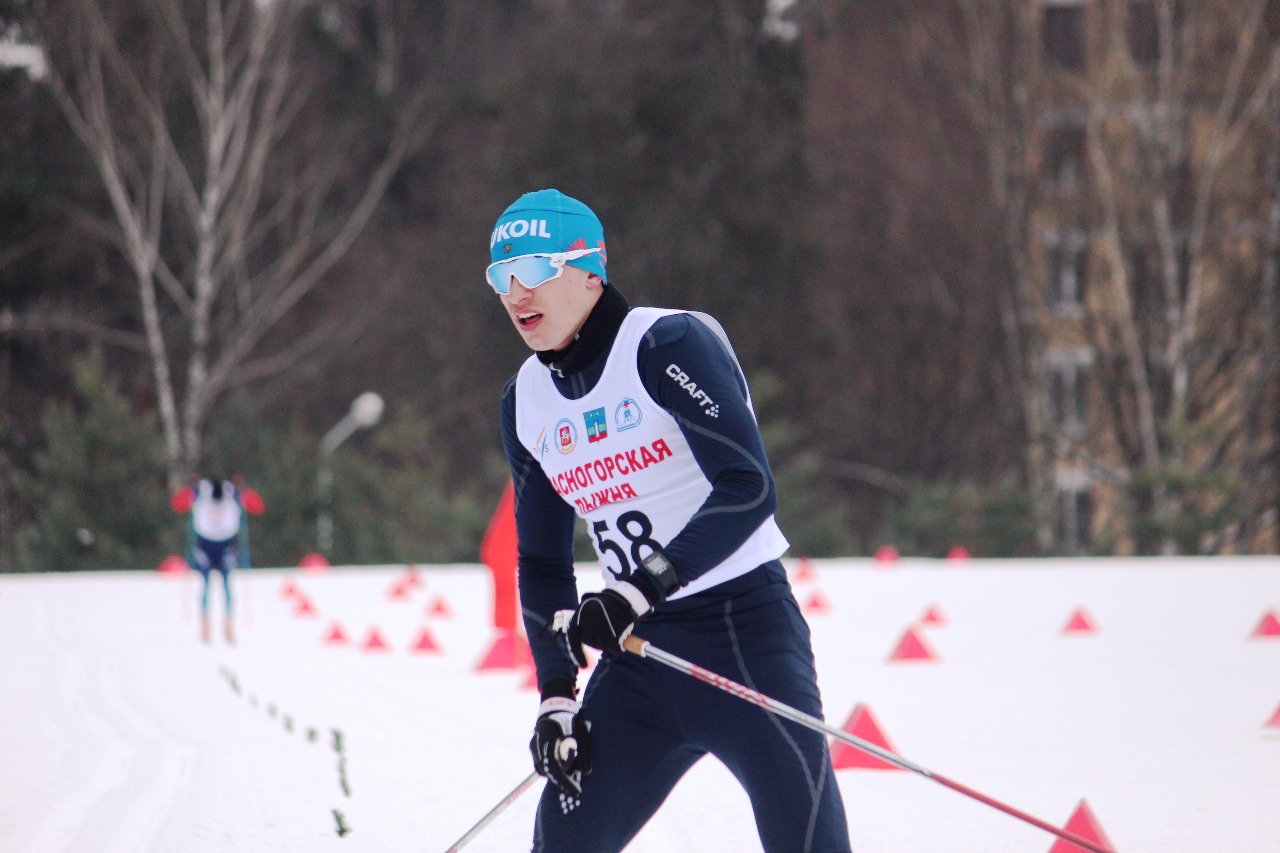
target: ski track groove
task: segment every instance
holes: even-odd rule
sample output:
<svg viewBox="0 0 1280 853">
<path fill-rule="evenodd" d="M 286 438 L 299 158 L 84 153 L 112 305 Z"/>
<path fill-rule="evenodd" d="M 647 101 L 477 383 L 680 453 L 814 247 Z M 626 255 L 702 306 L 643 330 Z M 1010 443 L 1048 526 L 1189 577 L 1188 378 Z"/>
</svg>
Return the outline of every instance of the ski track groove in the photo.
<svg viewBox="0 0 1280 853">
<path fill-rule="evenodd" d="M 122 853 L 150 848 L 186 786 L 192 751 L 167 733 L 164 722 L 144 713 L 126 700 L 120 662 L 94 653 L 95 646 L 72 621 L 65 595 L 55 602 L 49 635 L 66 667 L 58 685 L 62 700 L 82 714 L 90 732 L 105 742 L 105 752 L 71 797 L 59 798 L 58 817 L 48 823 L 48 831 L 34 839 L 32 850 L 89 851 L 96 853 Z"/>
</svg>

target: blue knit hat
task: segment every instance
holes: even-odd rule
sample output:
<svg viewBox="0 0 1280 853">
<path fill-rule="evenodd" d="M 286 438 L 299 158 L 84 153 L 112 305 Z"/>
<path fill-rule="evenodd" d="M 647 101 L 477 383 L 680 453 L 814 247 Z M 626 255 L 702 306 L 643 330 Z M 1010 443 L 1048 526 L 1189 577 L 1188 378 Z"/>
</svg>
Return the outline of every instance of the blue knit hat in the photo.
<svg viewBox="0 0 1280 853">
<path fill-rule="evenodd" d="M 607 281 L 606 267 L 607 257 L 602 226 L 598 218 L 587 205 L 554 189 L 546 189 L 524 194 L 507 208 L 497 220 L 490 242 L 491 263 L 523 255 L 556 253 L 579 249 L 601 249 L 596 252 L 568 262 L 572 266 L 597 274 Z"/>
</svg>

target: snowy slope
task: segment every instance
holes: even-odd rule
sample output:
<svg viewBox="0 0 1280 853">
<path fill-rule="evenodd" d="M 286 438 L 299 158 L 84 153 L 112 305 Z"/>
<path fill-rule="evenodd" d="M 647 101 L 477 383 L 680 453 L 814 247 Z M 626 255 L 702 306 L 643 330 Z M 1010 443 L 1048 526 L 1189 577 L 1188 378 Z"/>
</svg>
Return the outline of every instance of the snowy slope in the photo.
<svg viewBox="0 0 1280 853">
<path fill-rule="evenodd" d="M 0 577 L 0 851 L 56 851 L 442 851 L 530 771 L 526 742 L 537 700 L 520 670 L 475 672 L 494 639 L 488 572 L 474 566 L 417 567 L 420 584 L 389 594 L 412 575 L 404 565 L 326 571 L 256 570 L 238 575 L 240 643 L 199 644 L 194 614 L 198 579 L 147 572 Z M 1166 561 L 903 561 L 888 569 L 868 561 L 817 562 L 793 582 L 809 612 L 827 715 L 838 726 L 860 702 L 870 707 L 893 748 L 921 765 L 1061 827 L 1084 798 L 1118 851 L 1269 853 L 1280 849 L 1280 728 L 1265 725 L 1280 705 L 1280 638 L 1250 636 L 1266 613 L 1280 613 L 1280 563 L 1273 558 Z M 838 772 L 858 853 L 1048 852 L 1055 838 L 913 773 L 849 769 Z M 629 851 L 758 851 L 749 804 L 724 767 L 707 759 L 688 775 Z M 528 850 L 537 788 L 515 803 L 467 849 L 475 852 Z M 914 626 L 938 659 L 903 663 L 887 659 L 906 629 Z M 1068 620 L 1081 606 L 1097 625 L 1096 633 L 1062 634 Z M 360 648 L 374 626 L 387 639 L 388 651 Z M 290 584 L 305 594 L 316 612 L 300 616 Z M 351 639 L 346 645 L 324 642 L 336 622 Z M 425 627 L 438 651 L 411 651 Z M 945 622 L 920 625 L 931 605 Z M 339 838 L 335 809 L 351 832 Z"/>
</svg>

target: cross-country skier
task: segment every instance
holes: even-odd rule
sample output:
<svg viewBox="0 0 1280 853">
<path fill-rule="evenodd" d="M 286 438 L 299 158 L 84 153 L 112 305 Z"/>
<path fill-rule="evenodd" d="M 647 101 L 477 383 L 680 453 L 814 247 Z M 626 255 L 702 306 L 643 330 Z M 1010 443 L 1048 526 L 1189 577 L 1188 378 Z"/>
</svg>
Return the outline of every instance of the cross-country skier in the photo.
<svg viewBox="0 0 1280 853">
<path fill-rule="evenodd" d="M 824 736 L 621 650 L 620 644 L 633 630 L 660 647 L 813 715 L 822 716 L 809 633 L 779 560 L 789 545 L 775 521 L 775 487 L 740 366 L 720 325 L 707 315 L 631 306 L 607 276 L 603 228 L 589 206 L 552 189 L 524 194 L 501 215 L 491 236 L 491 264 L 485 274 L 522 339 L 534 352 L 502 392 L 502 437 L 515 484 L 520 600 L 537 668 L 541 701 L 530 746 L 536 770 L 548 779 L 537 811 L 534 851 L 619 851 L 635 836 L 694 762 L 709 753 L 724 763 L 748 793 L 766 851 L 849 851 L 845 812 Z M 572 555 L 575 514 L 584 520 L 607 580 L 604 590 L 578 597 Z M 579 701 L 576 670 L 587 663 L 583 645 L 604 651 Z"/>
<path fill-rule="evenodd" d="M 211 638 L 211 622 L 209 608 L 209 571 L 217 571 L 221 576 L 225 594 L 224 633 L 227 642 L 234 642 L 233 609 L 230 572 L 237 568 L 249 568 L 250 562 L 247 519 L 245 513 L 260 514 L 264 508 L 263 500 L 255 490 L 246 488 L 241 484 L 216 477 L 205 477 L 178 491 L 172 498 L 173 509 L 179 513 L 189 513 L 186 559 L 193 570 L 200 571 L 203 581 L 201 604 L 201 639 L 208 644 Z"/>
</svg>

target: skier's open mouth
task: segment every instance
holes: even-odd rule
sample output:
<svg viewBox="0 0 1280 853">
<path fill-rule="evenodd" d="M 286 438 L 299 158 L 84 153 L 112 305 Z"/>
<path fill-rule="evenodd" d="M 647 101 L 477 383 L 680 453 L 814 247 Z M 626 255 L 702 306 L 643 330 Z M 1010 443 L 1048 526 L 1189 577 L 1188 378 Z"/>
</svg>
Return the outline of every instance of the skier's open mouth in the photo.
<svg viewBox="0 0 1280 853">
<path fill-rule="evenodd" d="M 525 327 L 531 325 L 541 318 L 542 314 L 535 312 L 521 312 L 516 315 L 517 322 L 521 327 Z"/>
</svg>

